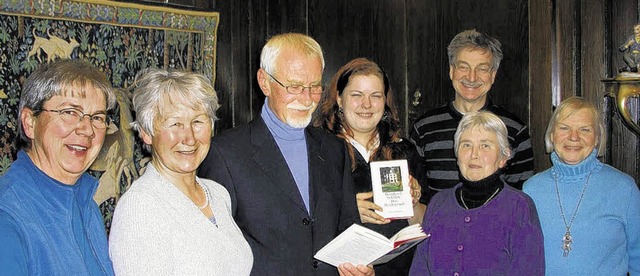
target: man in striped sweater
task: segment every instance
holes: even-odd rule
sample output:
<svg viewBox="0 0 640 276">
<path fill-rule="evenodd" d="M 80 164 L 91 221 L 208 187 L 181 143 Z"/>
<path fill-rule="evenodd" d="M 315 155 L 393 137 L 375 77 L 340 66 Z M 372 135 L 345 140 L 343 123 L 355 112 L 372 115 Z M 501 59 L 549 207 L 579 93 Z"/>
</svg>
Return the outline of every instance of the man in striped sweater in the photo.
<svg viewBox="0 0 640 276">
<path fill-rule="evenodd" d="M 473 30 L 466 30 L 456 35 L 448 47 L 448 53 L 450 68 L 449 74 L 455 91 L 455 98 L 444 106 L 428 111 L 420 118 L 416 122 L 411 130 L 410 139 L 416 146 L 419 153 L 424 159 L 427 169 L 428 187 L 422 187 L 423 194 L 420 202 L 427 204 L 431 197 L 440 190 L 453 187 L 460 181 L 456 158 L 453 150 L 454 133 L 464 113 L 482 110 L 491 111 L 502 119 L 508 130 L 509 142 L 512 149 L 511 157 L 504 169 L 506 183 L 518 189 L 522 188 L 523 182 L 533 175 L 533 154 L 530 137 L 527 126 L 513 114 L 494 104 L 489 100 L 487 95 L 495 79 L 502 57 L 501 43 L 496 39 Z"/>
</svg>

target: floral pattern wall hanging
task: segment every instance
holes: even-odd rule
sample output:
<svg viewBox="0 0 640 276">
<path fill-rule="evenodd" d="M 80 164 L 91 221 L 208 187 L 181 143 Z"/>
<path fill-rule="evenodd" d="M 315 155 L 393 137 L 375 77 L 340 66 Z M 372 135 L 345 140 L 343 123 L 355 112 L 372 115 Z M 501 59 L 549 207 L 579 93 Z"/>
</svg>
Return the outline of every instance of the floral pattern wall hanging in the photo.
<svg viewBox="0 0 640 276">
<path fill-rule="evenodd" d="M 15 144 L 19 98 L 23 82 L 40 64 L 59 59 L 80 59 L 88 61 L 102 70 L 117 89 L 118 106 L 112 116 L 114 123 L 109 129 L 105 144 L 99 157 L 90 169 L 90 173 L 101 179 L 99 189 L 94 198 L 100 205 L 108 230 L 112 213 L 118 198 L 140 174 L 140 170 L 148 159 L 141 150 L 140 143 L 128 125 L 133 119 L 130 109 L 130 97 L 128 88 L 132 83 L 137 72 L 145 68 L 153 67 L 200 72 L 214 82 L 215 77 L 216 43 L 219 14 L 214 12 L 185 11 L 170 8 L 99 0 L 1 0 L 0 8 L 0 175 L 4 173 L 16 157 L 17 151 Z"/>
</svg>

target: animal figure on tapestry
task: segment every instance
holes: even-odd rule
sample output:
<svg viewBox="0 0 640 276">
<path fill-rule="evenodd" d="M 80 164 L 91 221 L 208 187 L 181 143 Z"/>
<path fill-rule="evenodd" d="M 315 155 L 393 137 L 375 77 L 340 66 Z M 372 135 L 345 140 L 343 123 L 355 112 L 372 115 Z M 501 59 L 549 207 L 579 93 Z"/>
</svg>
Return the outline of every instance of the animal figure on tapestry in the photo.
<svg viewBox="0 0 640 276">
<path fill-rule="evenodd" d="M 53 36 L 49 33 L 49 29 L 47 29 L 47 34 L 49 37 L 49 39 L 35 35 L 35 28 L 31 30 L 35 39 L 31 50 L 28 54 L 27 59 L 35 55 L 41 63 L 42 61 L 41 52 L 44 52 L 47 56 L 47 63 L 51 62 L 57 58 L 65 59 L 69 59 L 74 49 L 80 45 L 74 38 L 70 38 L 69 42 L 59 37 Z"/>
<path fill-rule="evenodd" d="M 98 156 L 89 169 L 96 171 L 102 171 L 103 173 L 99 180 L 99 185 L 94 197 L 95 201 L 100 204 L 112 197 L 117 199 L 122 194 L 120 190 L 120 185 L 122 177 L 126 177 L 127 184 L 125 190 L 131 185 L 132 181 L 138 178 L 139 174 L 134 163 L 134 150 L 135 136 L 129 124 L 133 121 L 130 106 L 130 97 L 127 91 L 123 89 L 115 89 L 117 102 L 119 107 L 119 125 L 116 126 L 113 122 L 109 125 L 103 146 Z M 145 164 L 146 159 L 140 162 Z"/>
</svg>

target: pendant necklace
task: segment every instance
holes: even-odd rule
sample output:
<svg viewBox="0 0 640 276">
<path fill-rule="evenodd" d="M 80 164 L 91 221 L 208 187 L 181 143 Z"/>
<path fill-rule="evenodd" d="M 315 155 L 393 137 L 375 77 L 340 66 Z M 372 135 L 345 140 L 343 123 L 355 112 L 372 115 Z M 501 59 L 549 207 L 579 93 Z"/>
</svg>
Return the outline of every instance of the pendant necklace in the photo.
<svg viewBox="0 0 640 276">
<path fill-rule="evenodd" d="M 478 206 L 479 207 L 480 207 L 486 204 L 497 195 L 497 194 L 500 190 L 500 188 L 498 188 L 482 205 Z M 464 208 L 468 210 L 470 209 L 466 204 L 463 198 L 463 194 L 462 196 L 463 191 L 464 190 L 460 189 L 460 199 L 462 203 Z"/>
<path fill-rule="evenodd" d="M 589 172 L 587 177 L 579 199 L 575 209 L 573 212 L 570 222 L 568 224 L 567 222 L 563 206 L 561 200 L 558 183 L 558 176 L 554 173 L 555 186 L 562 219 L 564 223 L 566 231 L 562 239 L 562 243 L 563 255 L 564 257 L 568 257 L 568 255 L 572 249 L 571 244 L 572 246 L 573 239 L 570 231 L 573 223 L 575 219 L 579 208 L 586 191 L 587 186 L 589 182 L 589 179 L 593 171 L 593 170 Z"/>
</svg>

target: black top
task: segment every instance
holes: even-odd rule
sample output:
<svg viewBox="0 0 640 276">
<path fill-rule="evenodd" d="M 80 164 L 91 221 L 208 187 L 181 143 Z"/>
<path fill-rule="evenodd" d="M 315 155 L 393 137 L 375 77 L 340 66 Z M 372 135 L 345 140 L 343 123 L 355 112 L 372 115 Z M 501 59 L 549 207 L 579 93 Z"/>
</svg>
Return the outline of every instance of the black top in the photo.
<svg viewBox="0 0 640 276">
<path fill-rule="evenodd" d="M 465 205 L 470 209 L 478 208 L 496 196 L 504 187 L 504 182 L 501 178 L 504 172 L 500 169 L 483 179 L 476 181 L 472 181 L 468 180 L 463 177 L 461 178 L 462 186 L 455 191 L 456 198 L 460 206 L 465 207 Z M 464 199 L 464 203 L 460 200 Z"/>
<path fill-rule="evenodd" d="M 387 145 L 392 151 L 392 159 L 407 159 L 409 167 L 410 174 L 420 182 L 419 176 L 425 175 L 423 172 L 422 160 L 417 153 L 414 145 L 405 139 L 399 142 L 391 143 Z M 415 248 L 406 251 L 406 252 L 385 264 L 375 266 L 375 271 L 377 276 L 386 275 L 408 275 L 412 260 Z M 354 180 L 356 193 L 368 192 L 372 191 L 372 185 L 370 168 L 369 163 L 365 161 L 363 156 L 354 148 L 355 161 L 356 165 L 355 169 L 352 174 Z M 381 225 L 366 223 L 362 225 L 384 235 L 387 237 L 391 237 L 404 227 L 408 226 L 408 221 L 404 219 L 392 221 L 388 224 Z M 374 161 L 385 160 L 380 149 L 373 158 Z"/>
</svg>

